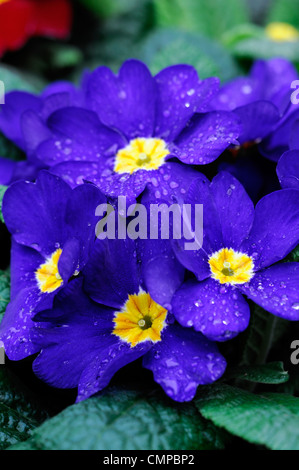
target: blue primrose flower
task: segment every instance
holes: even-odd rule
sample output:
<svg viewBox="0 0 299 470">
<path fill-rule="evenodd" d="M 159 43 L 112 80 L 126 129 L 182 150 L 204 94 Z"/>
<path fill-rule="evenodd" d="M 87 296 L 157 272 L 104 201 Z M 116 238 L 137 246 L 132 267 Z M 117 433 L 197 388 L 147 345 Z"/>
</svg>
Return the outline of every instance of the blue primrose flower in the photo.
<svg viewBox="0 0 299 470">
<path fill-rule="evenodd" d="M 31 320 L 35 312 L 52 306 L 54 296 L 64 287 L 73 276 L 77 276 L 87 262 L 90 250 L 95 238 L 95 208 L 99 204 L 106 202 L 106 199 L 97 188 L 89 184 L 85 184 L 73 190 L 60 178 L 45 171 L 40 171 L 36 183 L 20 182 L 15 183 L 6 191 L 3 202 L 3 212 L 6 224 L 12 235 L 11 268 L 11 299 L 0 327 L 0 337 L 4 344 L 8 357 L 13 360 L 19 360 L 37 351 L 30 339 L 30 330 L 33 324 Z"/>
<path fill-rule="evenodd" d="M 192 183 L 184 201 L 191 204 L 203 204 L 204 212 L 202 248 L 196 251 L 185 251 L 183 240 L 175 240 L 173 245 L 176 256 L 185 267 L 195 274 L 196 278 L 186 281 L 177 291 L 172 300 L 173 313 L 181 325 L 193 328 L 213 340 L 222 341 L 232 338 L 247 327 L 250 315 L 249 306 L 244 295 L 269 312 L 289 320 L 299 320 L 299 262 L 277 263 L 288 255 L 291 250 L 295 248 L 299 241 L 299 191 L 294 189 L 279 190 L 262 198 L 255 207 L 240 183 L 228 173 L 220 172 L 209 185 L 202 178 Z"/>
<path fill-rule="evenodd" d="M 277 162 L 283 151 L 287 149 L 288 129 L 299 116 L 298 108 L 291 100 L 291 96 L 294 91 L 291 87 L 292 83 L 299 78 L 296 70 L 293 64 L 282 58 L 276 58 L 266 61 L 258 60 L 254 64 L 248 77 L 239 77 L 224 85 L 212 101 L 212 109 L 233 110 L 242 123 L 242 131 L 238 139 L 241 146 L 237 146 L 236 151 L 242 146 L 247 148 L 257 143 L 260 153 L 269 159 Z"/>
<path fill-rule="evenodd" d="M 36 327 L 32 334 L 34 342 L 41 351 L 33 364 L 35 374 L 50 385 L 61 388 L 78 388 L 77 402 L 85 399 L 106 387 L 115 373 L 125 365 L 143 356 L 143 366 L 152 371 L 155 381 L 160 384 L 168 396 L 177 401 L 189 401 L 194 397 L 198 385 L 210 383 L 218 379 L 224 372 L 226 364 L 215 343 L 205 338 L 202 334 L 183 327 L 176 323 L 166 307 L 155 300 L 155 292 L 151 285 L 156 282 L 157 272 L 151 268 L 148 272 L 144 268 L 149 262 L 152 267 L 153 259 L 149 256 L 150 252 L 144 253 L 134 240 L 97 240 L 90 258 L 83 271 L 83 277 L 72 280 L 64 290 L 58 293 L 55 299 L 53 309 L 40 312 L 35 316 Z M 168 269 L 164 285 L 170 292 L 179 285 L 179 277 L 174 269 Z M 150 277 L 155 277 L 153 283 Z"/>
<path fill-rule="evenodd" d="M 29 139 L 31 144 L 27 150 L 31 158 L 50 169 L 53 173 L 60 176 L 72 186 L 76 186 L 86 180 L 96 183 L 103 192 L 111 196 L 125 195 L 133 199 L 141 193 L 147 184 L 152 184 L 154 189 L 159 187 L 162 193 L 169 192 L 176 181 L 177 171 L 185 175 L 184 181 L 190 180 L 191 171 L 187 165 L 211 163 L 231 144 L 237 143 L 241 128 L 238 118 L 228 111 L 208 111 L 211 98 L 217 93 L 220 81 L 216 78 L 200 80 L 195 69 L 187 65 L 178 65 L 166 68 L 154 77 L 143 63 L 136 60 L 128 60 L 122 66 L 117 77 L 106 67 L 100 67 L 84 78 L 82 91 L 84 98 L 79 103 L 69 98 L 69 105 L 65 104 L 57 94 L 51 96 L 51 104 L 57 98 L 57 109 L 50 113 L 47 106 L 46 125 L 36 110 L 26 113 L 26 124 L 24 138 Z M 179 167 L 169 160 L 175 158 L 181 162 Z M 6 115 L 11 111 L 9 106 Z M 22 129 L 24 119 L 22 114 Z"/>
</svg>

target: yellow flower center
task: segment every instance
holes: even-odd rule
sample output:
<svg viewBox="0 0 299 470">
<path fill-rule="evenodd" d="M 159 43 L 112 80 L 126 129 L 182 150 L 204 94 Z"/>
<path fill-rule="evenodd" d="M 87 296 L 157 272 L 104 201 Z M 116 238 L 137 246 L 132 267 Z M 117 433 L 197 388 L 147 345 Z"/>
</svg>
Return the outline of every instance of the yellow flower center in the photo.
<svg viewBox="0 0 299 470">
<path fill-rule="evenodd" d="M 142 169 L 148 171 L 157 169 L 164 164 L 165 158 L 169 153 L 164 140 L 156 138 L 137 138 L 130 141 L 130 143 L 124 148 L 119 150 L 116 156 L 114 171 L 118 173 L 127 173 L 132 174 L 132 173 Z"/>
<path fill-rule="evenodd" d="M 62 285 L 63 281 L 58 270 L 58 262 L 61 255 L 62 251 L 61 249 L 57 249 L 54 253 L 47 258 L 45 263 L 40 266 L 35 273 L 36 278 L 40 291 L 44 293 L 50 293 L 54 291 Z"/>
<path fill-rule="evenodd" d="M 299 31 L 293 26 L 287 23 L 279 22 L 274 22 L 267 25 L 265 32 L 266 31 L 267 36 L 274 41 L 279 42 L 290 42 L 294 41 L 299 40 Z"/>
<path fill-rule="evenodd" d="M 167 314 L 167 310 L 155 302 L 148 293 L 141 290 L 138 294 L 129 295 L 128 299 L 120 312 L 116 312 L 114 319 L 115 326 L 112 333 L 124 341 L 128 343 L 133 347 L 142 342 L 147 341 L 157 342 L 161 340 L 161 333 L 165 325 L 165 321 Z"/>
<path fill-rule="evenodd" d="M 226 283 L 231 284 L 242 284 L 248 282 L 253 277 L 254 273 L 253 269 L 254 265 L 253 260 L 247 255 L 243 253 L 234 251 L 232 248 L 224 248 L 210 256 L 209 263 L 212 274 L 212 278 L 219 281 L 222 284 Z"/>
<path fill-rule="evenodd" d="M 0 5 L 6 3 L 7 3 L 12 0 L 0 0 Z"/>
</svg>

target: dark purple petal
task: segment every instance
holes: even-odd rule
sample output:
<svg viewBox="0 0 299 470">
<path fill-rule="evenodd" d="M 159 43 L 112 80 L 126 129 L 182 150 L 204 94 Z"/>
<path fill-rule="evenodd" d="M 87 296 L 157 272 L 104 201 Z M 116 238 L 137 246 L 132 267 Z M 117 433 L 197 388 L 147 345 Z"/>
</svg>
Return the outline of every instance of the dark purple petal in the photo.
<svg viewBox="0 0 299 470">
<path fill-rule="evenodd" d="M 294 122 L 294 123 L 291 130 L 290 141 L 289 143 L 290 149 L 299 149 L 299 119 Z"/>
<path fill-rule="evenodd" d="M 32 329 L 33 325 L 32 318 L 37 308 L 50 308 L 53 301 L 54 293 L 41 296 L 38 288 L 33 288 L 29 287 L 20 291 L 9 304 L 0 326 L 0 339 L 4 344 L 6 354 L 10 360 L 20 360 L 39 351 L 39 349 L 36 345 L 32 343 Z"/>
<path fill-rule="evenodd" d="M 280 159 L 277 166 L 277 174 L 282 188 L 288 188 L 299 189 L 299 150 L 291 150 L 284 153 Z"/>
<path fill-rule="evenodd" d="M 258 82 L 250 77 L 240 77 L 221 87 L 220 91 L 212 101 L 211 104 L 212 109 L 218 110 L 229 111 L 233 110 L 239 107 L 247 105 L 252 102 L 261 99 L 261 90 Z"/>
<path fill-rule="evenodd" d="M 296 247 L 299 242 L 299 191 L 292 189 L 284 189 L 267 195 L 259 201 L 256 207 L 252 229 L 248 237 L 241 246 L 240 250 L 253 257 L 255 270 L 269 266 L 286 257 L 289 252 Z"/>
<path fill-rule="evenodd" d="M 182 203 L 191 184 L 194 180 L 200 177 L 204 178 L 202 174 L 188 165 L 171 161 L 167 161 L 164 165 L 160 167 L 158 173 L 149 173 L 149 180 L 148 189 L 154 198 L 156 203 L 161 199 L 165 202 L 172 204 L 175 203 Z"/>
<path fill-rule="evenodd" d="M 105 387 L 118 369 L 141 356 L 151 347 L 151 343 L 139 345 L 133 348 L 112 334 L 113 324 L 113 311 L 101 307 L 90 300 L 82 291 L 81 280 L 77 279 L 69 284 L 66 289 L 60 292 L 56 299 L 52 310 L 41 312 L 35 317 L 35 321 L 44 323 L 37 323 L 32 335 L 33 340 L 41 352 L 33 364 L 33 369 L 37 376 L 53 386 L 61 388 L 73 388 L 78 386 L 78 395 L 77 402 L 87 398 Z"/>
<path fill-rule="evenodd" d="M 221 153 L 231 144 L 237 144 L 237 139 L 241 131 L 241 125 L 237 116 L 229 112 L 221 111 L 219 112 L 211 112 L 206 114 L 196 115 L 175 141 L 177 149 L 174 153 L 183 163 L 204 165 L 210 163 L 220 156 Z"/>
<path fill-rule="evenodd" d="M 6 191 L 3 202 L 3 214 L 7 225 L 14 238 L 18 243 L 32 247 L 46 256 L 52 254 L 57 244 L 61 244 L 66 240 L 68 235 L 65 226 L 65 217 L 66 205 L 72 191 L 70 187 L 59 178 L 45 171 L 41 171 L 36 183 L 20 182 L 14 184 Z"/>
<path fill-rule="evenodd" d="M 17 146 L 26 151 L 26 148 L 21 127 L 21 117 L 24 112 L 28 110 L 32 110 L 37 112 L 41 109 L 42 102 L 40 98 L 27 92 L 19 91 L 12 91 L 14 92 L 7 93 L 5 97 L 5 104 L 1 106 L 0 119 L 0 130 L 4 133 L 6 137 L 13 141 Z"/>
<path fill-rule="evenodd" d="M 224 246 L 230 248 L 238 249 L 243 240 L 248 234 L 253 222 L 254 214 L 254 205 L 241 184 L 230 174 L 226 172 L 220 172 L 213 180 L 210 187 L 222 229 L 223 241 Z"/>
<path fill-rule="evenodd" d="M 101 157 L 114 156 L 119 147 L 124 147 L 125 143 L 122 137 L 116 132 L 101 124 L 97 116 L 94 112 L 80 108 L 71 107 L 57 110 L 48 118 L 48 125 L 54 134 L 54 137 L 42 143 L 37 150 L 37 157 L 47 165 L 52 166 L 61 162 L 73 160 L 78 161 L 92 161 L 97 162 Z"/>
<path fill-rule="evenodd" d="M 299 321 L 299 263 L 282 263 L 268 268 L 256 274 L 250 282 L 241 286 L 242 292 L 263 308 L 273 314 L 288 320 Z"/>
<path fill-rule="evenodd" d="M 78 394 L 76 402 L 79 402 L 90 397 L 92 395 L 103 389 L 107 386 L 114 375 L 117 371 L 129 363 L 134 361 L 144 355 L 152 346 L 150 342 L 143 343 L 132 348 L 127 344 L 118 340 L 110 340 L 110 342 L 101 345 L 101 350 L 89 363 L 80 377 L 78 389 Z"/>
<path fill-rule="evenodd" d="M 200 331 L 207 337 L 212 340 L 219 341 L 225 341 L 234 337 L 239 333 L 247 328 L 250 316 L 250 310 L 248 304 L 236 287 L 228 285 L 223 285 L 213 279 L 208 279 L 201 282 L 191 280 L 186 282 L 176 293 L 172 301 L 173 312 L 176 318 L 182 326 L 193 327 L 196 331 Z"/>
<path fill-rule="evenodd" d="M 92 182 L 96 184 L 99 179 L 103 166 L 97 162 L 89 161 L 85 162 L 77 161 L 68 161 L 57 164 L 51 167 L 49 171 L 53 174 L 63 179 L 67 184 L 73 188 L 79 185 L 83 185 L 84 181 Z"/>
<path fill-rule="evenodd" d="M 153 136 L 154 126 L 156 96 L 157 92 L 155 82 L 148 69 L 143 63 L 136 60 L 128 60 L 121 66 L 118 77 L 114 75 L 111 70 L 106 67 L 100 67 L 91 74 L 88 83 L 88 98 L 94 111 L 96 111 L 100 119 L 105 125 L 119 130 L 129 139 L 135 138 L 139 136 L 144 137 Z"/>
<path fill-rule="evenodd" d="M 205 112 L 210 102 L 211 98 L 219 88 L 219 80 L 215 78 L 210 78 L 203 81 L 199 80 L 197 72 L 194 68 L 188 65 L 176 65 L 164 69 L 155 76 L 158 91 L 155 134 L 169 142 L 173 141 L 182 130 L 188 121 L 195 112 Z"/>
<path fill-rule="evenodd" d="M 210 276 L 210 272 L 207 261 L 209 255 L 223 247 L 223 235 L 220 220 L 210 187 L 209 182 L 206 177 L 202 175 L 201 177 L 194 181 L 191 185 L 184 201 L 185 204 L 190 204 L 192 211 L 191 224 L 193 232 L 197 232 L 199 227 L 196 229 L 194 221 L 194 209 L 196 204 L 203 204 L 203 237 L 202 250 L 200 247 L 201 241 L 199 237 L 197 249 L 187 250 L 186 246 L 187 239 L 177 240 L 173 240 L 173 247 L 175 254 L 178 259 L 186 268 L 195 273 L 199 280 L 205 279 Z"/>
<path fill-rule="evenodd" d="M 41 264 L 45 262 L 45 260 L 43 256 L 35 250 L 19 244 L 12 239 L 11 256 L 11 301 L 19 292 L 19 291 L 27 288 L 31 288 L 35 289 L 37 286 L 37 282 L 35 276 L 35 272 Z"/>
<path fill-rule="evenodd" d="M 242 124 L 243 129 L 241 134 L 238 139 L 240 143 L 251 142 L 262 139 L 272 130 L 279 119 L 279 111 L 272 103 L 265 101 L 257 101 L 238 108 L 234 112 L 239 118 Z"/>
<path fill-rule="evenodd" d="M 292 134 L 292 130 L 295 122 L 299 120 L 299 109 L 290 115 L 280 123 L 268 137 L 263 140 L 259 147 L 260 152 L 266 157 L 273 161 L 277 162 L 281 156 L 285 151 L 289 150 L 289 145 Z"/>
<path fill-rule="evenodd" d="M 155 344 L 151 350 L 144 357 L 143 362 L 143 366 L 152 371 L 156 382 L 160 384 L 168 396 L 175 400 L 180 402 L 189 401 L 194 398 L 198 385 L 211 383 L 220 378 L 224 372 L 226 367 L 226 361 L 219 352 L 216 345 L 205 338 L 199 333 L 182 328 L 178 325 L 169 325 L 163 334 L 162 341 Z"/>
<path fill-rule="evenodd" d="M 23 135 L 24 141 L 26 145 L 26 151 L 29 159 L 34 161 L 35 152 L 38 146 L 43 142 L 51 138 L 51 133 L 49 129 L 39 115 L 35 111 L 31 110 L 27 110 L 22 114 L 20 123 Z"/>
<path fill-rule="evenodd" d="M 275 99 L 282 89 L 290 89 L 290 83 L 298 77 L 296 69 L 292 63 L 285 59 L 281 58 L 274 58 L 266 61 L 259 60 L 254 63 L 250 74 L 252 79 L 259 84 L 261 91 L 262 89 L 263 99 L 270 100 L 276 105 L 280 104 Z"/>
<path fill-rule="evenodd" d="M 97 240 L 95 244 L 88 263 L 84 270 L 84 275 L 85 279 L 84 288 L 93 300 L 101 304 L 118 309 L 122 307 L 127 300 L 129 294 L 138 294 L 140 285 L 137 261 L 137 256 L 135 243 L 131 239 L 121 240 L 116 239 L 114 240 Z"/>
</svg>

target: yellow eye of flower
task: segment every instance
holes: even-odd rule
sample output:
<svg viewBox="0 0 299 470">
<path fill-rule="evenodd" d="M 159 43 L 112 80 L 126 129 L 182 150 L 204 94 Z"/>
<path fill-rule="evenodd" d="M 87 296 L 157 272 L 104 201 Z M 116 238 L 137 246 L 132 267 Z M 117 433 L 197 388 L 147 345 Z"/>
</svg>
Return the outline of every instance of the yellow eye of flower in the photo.
<svg viewBox="0 0 299 470">
<path fill-rule="evenodd" d="M 36 278 L 40 291 L 44 293 L 50 293 L 54 291 L 62 285 L 63 281 L 58 270 L 58 262 L 61 255 L 62 251 L 61 249 L 57 249 L 54 253 L 47 258 L 45 263 L 40 266 L 35 273 Z"/>
<path fill-rule="evenodd" d="M 293 26 L 287 23 L 279 22 L 275 22 L 268 24 L 268 25 L 265 30 L 268 37 L 274 41 L 279 42 L 289 42 L 299 40 L 299 31 Z"/>
<path fill-rule="evenodd" d="M 133 347 L 142 342 L 147 341 L 157 342 L 161 340 L 161 333 L 165 325 L 165 321 L 167 314 L 167 310 L 155 302 L 148 293 L 140 290 L 139 294 L 129 295 L 128 299 L 123 307 L 122 311 L 116 313 L 113 321 L 115 325 L 112 333 L 124 341 L 128 343 Z"/>
<path fill-rule="evenodd" d="M 209 259 L 209 263 L 213 279 L 218 280 L 222 284 L 226 283 L 233 284 L 242 284 L 248 282 L 254 276 L 254 264 L 252 259 L 247 255 L 243 253 L 234 251 L 232 248 L 224 248 L 213 254 Z"/>
<path fill-rule="evenodd" d="M 167 148 L 164 140 L 156 138 L 136 138 L 129 143 L 125 148 L 119 150 L 116 156 L 114 171 L 118 173 L 127 173 L 131 174 L 141 169 L 149 171 L 158 169 L 164 162 L 165 157 L 170 153 Z"/>
<path fill-rule="evenodd" d="M 7 3 L 12 0 L 0 0 L 0 5 L 6 3 Z"/>
</svg>

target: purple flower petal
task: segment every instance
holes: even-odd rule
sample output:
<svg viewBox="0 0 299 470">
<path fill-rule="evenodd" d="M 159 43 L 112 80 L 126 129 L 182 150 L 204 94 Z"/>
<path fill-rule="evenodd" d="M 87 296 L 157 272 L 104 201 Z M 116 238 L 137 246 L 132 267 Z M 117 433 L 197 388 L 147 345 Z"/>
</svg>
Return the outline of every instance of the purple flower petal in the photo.
<svg viewBox="0 0 299 470">
<path fill-rule="evenodd" d="M 99 303 L 118 309 L 122 307 L 127 300 L 129 294 L 139 293 L 139 277 L 136 255 L 137 257 L 135 244 L 131 239 L 121 240 L 116 239 L 114 240 L 96 240 L 89 262 L 84 269 L 84 275 L 85 279 L 84 288 L 93 300 Z"/>
<path fill-rule="evenodd" d="M 282 188 L 288 188 L 299 189 L 299 150 L 291 150 L 284 153 L 280 159 L 277 166 L 277 174 Z"/>
<path fill-rule="evenodd" d="M 219 341 L 225 341 L 234 337 L 239 333 L 247 328 L 249 322 L 250 312 L 249 306 L 237 288 L 229 285 L 221 285 L 219 282 L 212 279 L 208 279 L 202 282 L 188 281 L 176 292 L 172 301 L 173 311 L 176 318 L 182 326 L 193 327 L 196 331 L 200 331 L 207 337 L 212 340 Z"/>
<path fill-rule="evenodd" d="M 226 361 L 219 352 L 215 344 L 206 339 L 199 333 L 182 328 L 178 325 L 169 325 L 163 334 L 163 338 L 161 342 L 155 344 L 151 350 L 144 357 L 143 362 L 143 366 L 148 369 L 152 370 L 156 382 L 160 384 L 168 396 L 173 399 L 180 402 L 189 401 L 194 398 L 198 385 L 211 383 L 220 378 L 224 372 L 226 367 Z"/>
<path fill-rule="evenodd" d="M 94 112 L 79 108 L 70 107 L 58 110 L 51 115 L 48 120 L 48 125 L 54 134 L 54 138 L 44 141 L 37 149 L 37 157 L 47 165 L 52 166 L 61 162 L 73 160 L 78 161 L 92 161 L 97 162 L 101 157 L 114 156 L 118 148 L 125 145 L 123 138 L 116 132 L 101 124 L 97 116 Z"/>
<path fill-rule="evenodd" d="M 238 108 L 234 112 L 239 118 L 242 124 L 243 129 L 241 134 L 238 139 L 241 145 L 246 142 L 252 142 L 263 138 L 268 135 L 271 130 L 272 130 L 279 119 L 279 113 L 277 108 L 272 103 L 265 101 L 257 101 Z"/>
<path fill-rule="evenodd" d="M 221 153 L 231 144 L 237 144 L 236 140 L 240 134 L 241 130 L 241 125 L 237 116 L 229 112 L 221 111 L 219 112 L 211 112 L 206 114 L 196 115 L 175 141 L 177 148 L 175 152 L 176 156 L 184 163 L 204 165 L 210 163 L 220 156 Z"/>
<path fill-rule="evenodd" d="M 19 182 L 14 184 L 6 191 L 3 202 L 3 214 L 7 225 L 14 238 L 18 243 L 32 247 L 46 256 L 53 253 L 53 249 L 57 243 L 62 244 L 66 239 L 68 235 L 65 228 L 65 217 L 66 205 L 72 191 L 70 187 L 59 178 L 45 171 L 40 172 L 36 183 Z"/>
<path fill-rule="evenodd" d="M 220 172 L 213 180 L 210 187 L 222 229 L 223 241 L 224 246 L 229 248 L 232 247 L 237 250 L 244 239 L 248 234 L 253 222 L 254 214 L 254 207 L 252 202 L 240 182 L 227 172 Z"/>
<path fill-rule="evenodd" d="M 282 263 L 268 268 L 256 274 L 250 282 L 240 287 L 243 293 L 245 294 L 255 302 L 269 312 L 280 317 L 290 320 L 299 321 L 299 263 Z"/>
<path fill-rule="evenodd" d="M 14 92 L 7 93 L 5 97 L 5 104 L 1 106 L 0 119 L 0 129 L 4 134 L 8 138 L 14 142 L 19 147 L 23 150 L 26 150 L 25 144 L 21 127 L 21 117 L 24 112 L 28 110 L 39 112 L 43 101 L 38 97 L 27 92 L 19 91 L 12 91 Z"/>
<path fill-rule="evenodd" d="M 267 195 L 258 202 L 255 211 L 255 215 L 252 228 L 248 237 L 243 243 L 240 250 L 253 257 L 255 270 L 269 266 L 286 257 L 289 252 L 296 247 L 299 241 L 299 191 L 292 189 L 284 189 Z"/>
<path fill-rule="evenodd" d="M 152 136 L 154 129 L 155 108 L 157 91 L 155 82 L 146 66 L 143 63 L 136 60 L 128 60 L 121 66 L 118 77 L 114 75 L 111 70 L 106 67 L 100 67 L 91 74 L 88 83 L 88 98 L 94 111 L 96 111 L 100 119 L 105 125 L 120 130 L 129 140 L 139 136 L 144 137 Z"/>
<path fill-rule="evenodd" d="M 203 81 L 199 80 L 197 72 L 193 67 L 186 65 L 176 65 L 164 69 L 156 75 L 155 79 L 157 84 L 158 92 L 155 134 L 167 141 L 171 141 L 175 139 L 195 112 L 205 112 L 210 102 L 211 98 L 219 88 L 219 80 L 215 78 L 210 78 Z"/>
</svg>

